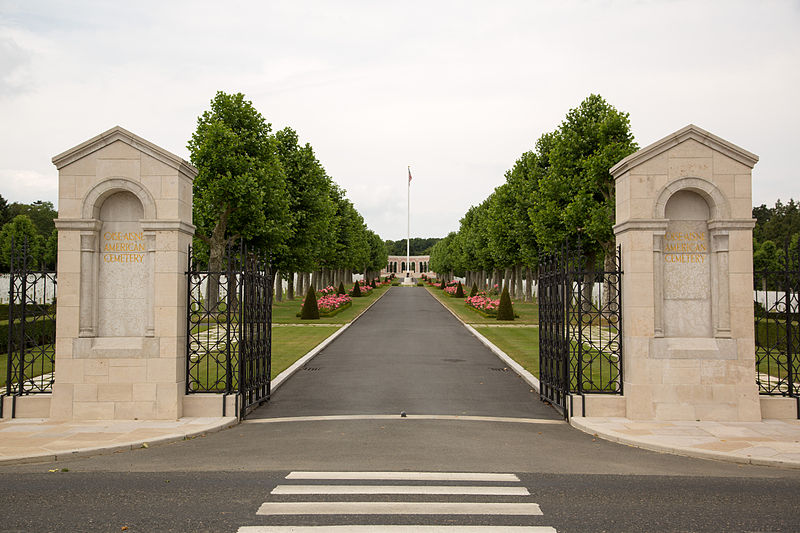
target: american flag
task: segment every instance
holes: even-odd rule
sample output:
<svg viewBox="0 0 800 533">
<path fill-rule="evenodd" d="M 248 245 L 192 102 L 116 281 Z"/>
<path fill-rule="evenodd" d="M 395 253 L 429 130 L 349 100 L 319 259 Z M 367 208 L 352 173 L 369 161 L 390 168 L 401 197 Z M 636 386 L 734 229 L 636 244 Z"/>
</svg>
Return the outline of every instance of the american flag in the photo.
<svg viewBox="0 0 800 533">
<path fill-rule="evenodd" d="M 408 168 L 408 179 L 409 183 L 411 182 L 412 178 L 412 176 L 410 170 L 410 165 Z"/>
</svg>

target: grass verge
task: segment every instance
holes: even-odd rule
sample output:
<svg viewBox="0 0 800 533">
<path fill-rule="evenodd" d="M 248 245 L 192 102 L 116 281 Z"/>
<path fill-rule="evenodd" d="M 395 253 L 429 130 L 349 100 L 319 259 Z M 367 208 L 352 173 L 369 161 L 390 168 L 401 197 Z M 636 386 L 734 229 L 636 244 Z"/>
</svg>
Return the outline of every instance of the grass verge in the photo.
<svg viewBox="0 0 800 533">
<path fill-rule="evenodd" d="M 512 321 L 499 321 L 495 318 L 486 317 L 473 310 L 466 305 L 462 299 L 453 298 L 442 291 L 429 286 L 425 288 L 438 300 L 454 312 L 465 322 L 471 325 L 489 324 L 530 325 L 538 324 L 538 303 L 527 303 L 517 300 L 512 302 L 514 310 L 519 317 Z"/>
<path fill-rule="evenodd" d="M 474 329 L 494 344 L 534 376 L 539 377 L 539 328 L 494 328 L 485 326 L 473 325 Z"/>
<path fill-rule="evenodd" d="M 334 316 L 322 317 L 318 320 L 302 320 L 295 315 L 300 309 L 303 298 L 297 298 L 293 300 L 285 300 L 281 302 L 273 301 L 272 318 L 274 324 L 337 324 L 341 325 L 350 322 L 372 303 L 388 290 L 389 286 L 382 286 L 372 290 L 371 295 L 353 298 L 351 307 L 336 314 Z M 345 289 L 349 292 L 353 287 L 348 285 Z"/>
<path fill-rule="evenodd" d="M 333 325 L 329 327 L 280 327 L 272 329 L 272 354 L 271 379 L 275 377 L 338 330 L 341 326 Z M 193 363 L 191 370 L 192 380 L 204 384 L 205 390 L 225 390 L 225 367 L 223 363 L 225 359 L 224 353 L 213 351 L 200 356 Z M 235 389 L 238 375 L 236 369 L 237 361 L 234 356 L 232 363 L 232 382 Z"/>
</svg>

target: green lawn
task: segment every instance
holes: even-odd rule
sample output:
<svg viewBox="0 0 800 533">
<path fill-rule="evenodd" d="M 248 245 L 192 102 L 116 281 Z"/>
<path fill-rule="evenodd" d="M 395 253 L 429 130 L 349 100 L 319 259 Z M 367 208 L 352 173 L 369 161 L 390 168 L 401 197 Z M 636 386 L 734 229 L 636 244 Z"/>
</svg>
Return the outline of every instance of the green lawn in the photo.
<svg viewBox="0 0 800 533">
<path fill-rule="evenodd" d="M 536 377 L 539 378 L 539 328 L 500 328 L 475 325 L 476 330 Z M 617 378 L 616 370 L 605 361 L 601 361 L 596 350 L 592 350 L 589 346 L 585 346 L 583 356 L 584 364 L 583 368 L 584 382 L 590 381 L 600 388 Z M 577 389 L 576 377 L 573 373 L 571 386 L 573 390 Z"/>
<path fill-rule="evenodd" d="M 496 328 L 478 325 L 474 325 L 475 330 L 485 337 L 527 370 L 538 378 L 539 374 L 539 328 L 528 327 L 522 328 Z"/>
<path fill-rule="evenodd" d="M 342 326 L 336 325 L 324 327 L 277 327 L 272 329 L 272 358 L 271 377 L 273 378 L 338 330 Z M 211 352 L 200 357 L 197 365 L 192 368 L 192 376 L 202 383 L 217 383 L 216 387 L 209 385 L 209 388 L 216 388 L 222 391 L 225 387 L 225 367 L 214 360 L 224 361 L 224 354 L 217 352 Z M 233 385 L 236 386 L 236 356 L 232 359 L 233 375 Z"/>
<path fill-rule="evenodd" d="M 465 322 L 472 325 L 479 324 L 538 324 L 538 303 L 524 303 L 518 300 L 512 302 L 514 310 L 519 317 L 512 321 L 499 321 L 494 318 L 487 318 L 472 310 L 466 305 L 462 299 L 455 298 L 448 295 L 441 290 L 426 285 L 427 290 L 435 297 L 453 311 Z"/>
<path fill-rule="evenodd" d="M 281 302 L 273 301 L 273 324 L 337 324 L 341 325 L 350 322 L 357 316 L 367 307 L 390 288 L 387 286 L 383 286 L 372 290 L 371 295 L 353 298 L 351 307 L 339 313 L 332 317 L 323 317 L 318 320 L 302 320 L 296 316 L 300 309 L 303 302 L 303 297 L 297 297 L 291 301 L 285 300 Z M 348 292 L 352 286 L 346 286 Z"/>
<path fill-rule="evenodd" d="M 38 347 L 30 348 L 27 353 L 25 379 L 27 379 L 51 372 L 53 369 L 52 361 L 53 345 L 42 348 Z M 0 388 L 6 385 L 8 366 L 8 353 L 0 354 Z M 30 358 L 34 357 L 32 365 Z"/>
</svg>

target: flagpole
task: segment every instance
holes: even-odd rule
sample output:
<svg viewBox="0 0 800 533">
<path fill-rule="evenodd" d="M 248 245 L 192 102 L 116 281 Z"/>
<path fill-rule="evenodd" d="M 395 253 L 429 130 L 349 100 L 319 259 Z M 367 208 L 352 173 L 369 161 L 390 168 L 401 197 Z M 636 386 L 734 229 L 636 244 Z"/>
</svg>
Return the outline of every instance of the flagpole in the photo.
<svg viewBox="0 0 800 533">
<path fill-rule="evenodd" d="M 411 180 L 410 165 L 408 168 L 409 179 L 408 182 L 408 199 L 407 222 L 407 258 L 406 265 L 407 271 L 410 271 L 410 209 L 410 186 Z"/>
</svg>

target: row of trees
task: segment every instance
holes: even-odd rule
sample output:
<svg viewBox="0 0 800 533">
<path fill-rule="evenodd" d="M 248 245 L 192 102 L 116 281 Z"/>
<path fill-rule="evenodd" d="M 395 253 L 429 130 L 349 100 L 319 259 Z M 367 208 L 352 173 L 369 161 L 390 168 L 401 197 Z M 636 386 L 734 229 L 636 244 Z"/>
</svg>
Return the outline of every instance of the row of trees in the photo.
<svg viewBox="0 0 800 533">
<path fill-rule="evenodd" d="M 405 256 L 408 250 L 410 255 L 429 255 L 433 246 L 442 238 L 420 238 L 416 237 L 410 239 L 407 247 L 407 241 L 403 239 L 395 241 L 390 240 L 386 240 L 385 243 L 388 255 Z"/>
<path fill-rule="evenodd" d="M 310 144 L 301 144 L 295 131 L 287 127 L 273 134 L 271 126 L 243 95 L 218 92 L 211 102 L 210 108 L 198 118 L 197 128 L 188 144 L 192 162 L 200 171 L 194 182 L 194 206 L 193 219 L 197 229 L 195 242 L 199 255 L 207 255 L 210 270 L 221 270 L 226 247 L 241 241 L 251 249 L 268 255 L 282 278 L 288 280 L 288 298 L 294 298 L 295 291 L 302 293 L 311 284 L 318 288 L 350 279 L 354 270 L 371 277 L 386 265 L 387 255 L 383 240 L 366 226 L 362 217 L 318 161 Z M 278 282 L 276 296 L 281 299 L 283 285 Z"/>
<path fill-rule="evenodd" d="M 480 288 L 507 286 L 514 298 L 532 299 L 530 282 L 522 291 L 522 279 L 532 280 L 539 254 L 555 251 L 566 242 L 580 242 L 588 265 L 603 260 L 613 260 L 615 242 L 612 228 L 614 221 L 614 181 L 608 170 L 615 164 L 638 149 L 630 130 L 629 115 L 617 110 L 598 95 L 590 95 L 577 108 L 570 110 L 558 128 L 541 136 L 532 150 L 525 152 L 505 174 L 506 181 L 479 205 L 471 207 L 460 221 L 460 228 L 435 244 L 431 252 L 431 269 L 446 278 L 465 275 L 468 284 L 477 283 Z"/>
<path fill-rule="evenodd" d="M 12 245 L 18 248 L 27 241 L 28 245 L 29 268 L 38 269 L 54 269 L 57 255 L 57 233 L 54 222 L 57 215 L 52 202 L 36 201 L 30 204 L 16 203 L 8 204 L 7 200 L 0 195 L 0 272 L 9 272 L 11 267 Z"/>
</svg>

